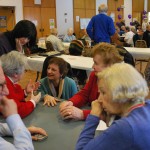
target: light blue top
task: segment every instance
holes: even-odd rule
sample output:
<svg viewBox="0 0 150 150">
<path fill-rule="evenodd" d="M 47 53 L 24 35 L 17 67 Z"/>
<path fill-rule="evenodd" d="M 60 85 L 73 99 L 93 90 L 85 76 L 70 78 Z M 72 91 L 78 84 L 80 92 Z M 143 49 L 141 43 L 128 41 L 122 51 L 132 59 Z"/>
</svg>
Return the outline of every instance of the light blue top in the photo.
<svg viewBox="0 0 150 150">
<path fill-rule="evenodd" d="M 65 35 L 63 39 L 63 42 L 71 42 L 72 40 L 76 40 L 76 37 L 74 35 L 68 36 L 70 35 Z"/>
<path fill-rule="evenodd" d="M 63 90 L 62 92 L 61 99 L 66 99 L 66 100 L 70 98 L 75 94 L 77 93 L 77 86 L 74 80 L 68 77 L 65 77 L 64 80 Z M 47 94 L 52 95 L 52 92 L 50 88 L 49 89 L 49 85 L 48 81 L 49 81 L 48 77 L 46 77 L 40 80 L 40 82 L 41 84 L 38 90 L 40 93 L 41 91 L 41 96 L 42 94 L 41 98 L 42 98 Z"/>
<path fill-rule="evenodd" d="M 0 150 L 34 150 L 34 148 L 32 142 L 31 136 L 29 132 L 22 121 L 19 115 L 17 114 L 15 114 L 10 116 L 6 119 L 6 123 L 0 123 Z M 3 139 L 2 136 L 13 136 L 14 142 L 13 140 L 13 144 L 10 143 Z"/>
</svg>

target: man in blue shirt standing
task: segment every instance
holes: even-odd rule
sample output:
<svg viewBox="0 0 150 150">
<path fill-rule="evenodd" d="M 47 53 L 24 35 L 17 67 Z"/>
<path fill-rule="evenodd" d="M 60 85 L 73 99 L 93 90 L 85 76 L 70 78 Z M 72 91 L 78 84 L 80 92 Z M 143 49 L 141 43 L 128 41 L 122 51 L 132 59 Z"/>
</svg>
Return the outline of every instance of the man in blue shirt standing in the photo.
<svg viewBox="0 0 150 150">
<path fill-rule="evenodd" d="M 86 31 L 87 29 L 87 32 L 90 37 L 95 43 L 104 42 L 110 43 L 110 37 L 114 35 L 115 33 L 115 27 L 113 21 L 111 17 L 107 16 L 107 12 L 108 8 L 105 4 L 101 4 L 98 9 L 99 13 L 98 15 L 92 17 L 92 18 L 88 25 Z"/>
</svg>

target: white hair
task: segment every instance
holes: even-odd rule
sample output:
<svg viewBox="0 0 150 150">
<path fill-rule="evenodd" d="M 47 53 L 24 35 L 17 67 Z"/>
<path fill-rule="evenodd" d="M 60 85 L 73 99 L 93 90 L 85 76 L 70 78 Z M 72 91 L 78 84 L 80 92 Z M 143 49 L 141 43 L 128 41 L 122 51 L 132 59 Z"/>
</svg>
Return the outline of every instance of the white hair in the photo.
<svg viewBox="0 0 150 150">
<path fill-rule="evenodd" d="M 132 66 L 128 64 L 124 63 L 118 63 L 116 64 L 115 64 L 110 67 L 109 67 L 100 73 L 98 73 L 98 78 L 104 80 L 108 88 L 112 94 L 112 101 L 116 102 L 120 102 L 122 103 L 127 102 L 131 101 L 130 102 L 144 101 L 146 96 L 148 95 L 149 90 L 147 84 L 145 80 L 139 72 Z"/>
<path fill-rule="evenodd" d="M 2 63 L 2 67 L 5 75 L 6 73 L 6 75 L 11 77 L 15 74 L 20 74 L 24 72 L 25 67 L 27 64 L 27 57 L 23 54 L 17 51 L 14 51 L 14 50 L 10 52 L 1 56 L 1 58 L 0 58 Z"/>
<path fill-rule="evenodd" d="M 108 10 L 108 8 L 106 4 L 101 4 L 98 8 L 99 13 L 102 12 L 107 12 Z"/>
</svg>

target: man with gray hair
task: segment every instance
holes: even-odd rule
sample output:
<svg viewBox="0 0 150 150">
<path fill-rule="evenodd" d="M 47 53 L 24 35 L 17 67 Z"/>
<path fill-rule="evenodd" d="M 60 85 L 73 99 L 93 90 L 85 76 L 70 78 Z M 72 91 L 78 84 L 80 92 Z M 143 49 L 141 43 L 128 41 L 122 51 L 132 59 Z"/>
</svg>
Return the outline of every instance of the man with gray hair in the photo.
<svg viewBox="0 0 150 150">
<path fill-rule="evenodd" d="M 114 35 L 115 33 L 115 27 L 113 21 L 111 17 L 107 16 L 107 12 L 108 8 L 105 4 L 101 4 L 98 9 L 99 13 L 98 15 L 94 16 L 93 16 L 88 25 L 86 31 L 87 29 L 87 32 L 90 37 L 95 43 L 104 42 L 110 43 L 110 37 Z"/>
</svg>

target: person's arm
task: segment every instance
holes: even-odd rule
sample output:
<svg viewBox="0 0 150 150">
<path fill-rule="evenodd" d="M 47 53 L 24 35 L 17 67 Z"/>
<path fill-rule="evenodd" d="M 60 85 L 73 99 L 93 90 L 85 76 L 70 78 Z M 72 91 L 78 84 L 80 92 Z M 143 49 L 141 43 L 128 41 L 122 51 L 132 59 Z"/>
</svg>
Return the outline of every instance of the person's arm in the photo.
<svg viewBox="0 0 150 150">
<path fill-rule="evenodd" d="M 87 33 L 91 39 L 92 40 L 94 40 L 93 37 L 94 39 L 93 34 L 93 18 L 92 18 L 89 23 L 86 29 Z"/>
<path fill-rule="evenodd" d="M 8 99 L 4 97 L 1 101 L 1 105 L 0 106 L 2 113 L 6 119 L 7 126 L 6 124 L 0 124 L 0 131 L 2 136 L 8 135 L 12 135 L 14 140 L 13 144 L 10 143 L 6 141 L 2 138 L 0 138 L 0 149 L 5 150 L 11 149 L 12 150 L 23 150 L 25 149 L 32 150 L 34 149 L 32 143 L 31 135 L 25 126 L 20 117 L 17 113 L 17 107 L 15 103 L 12 99 Z"/>
<path fill-rule="evenodd" d="M 109 31 L 108 31 L 110 36 L 113 36 L 115 33 L 116 32 L 113 20 L 110 18 L 109 27 Z"/>
<path fill-rule="evenodd" d="M 93 85 L 93 80 L 95 79 L 93 79 L 95 75 L 94 72 L 92 72 L 89 78 L 89 80 L 84 87 L 84 88 L 79 91 L 79 92 L 69 99 L 73 104 L 74 106 L 79 107 L 79 108 L 83 106 L 89 102 L 89 97 L 91 89 L 94 88 Z"/>
<path fill-rule="evenodd" d="M 133 141 L 133 131 L 131 127 L 128 123 L 127 121 L 123 120 L 115 122 L 105 131 L 96 137 L 95 138 L 95 133 L 97 126 L 98 126 L 100 117 L 99 117 L 102 113 L 102 108 L 100 102 L 97 100 L 92 102 L 92 108 L 91 113 L 88 117 L 86 121 L 85 126 L 83 130 L 80 135 L 76 145 L 76 150 L 107 150 L 126 149 L 130 149 L 134 148 L 132 147 L 134 142 Z M 121 140 L 120 138 L 121 136 Z M 93 106 L 94 105 L 96 106 Z"/>
</svg>

